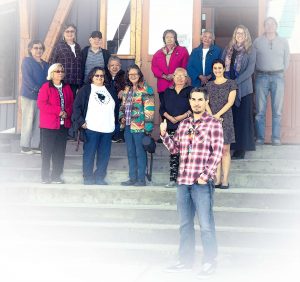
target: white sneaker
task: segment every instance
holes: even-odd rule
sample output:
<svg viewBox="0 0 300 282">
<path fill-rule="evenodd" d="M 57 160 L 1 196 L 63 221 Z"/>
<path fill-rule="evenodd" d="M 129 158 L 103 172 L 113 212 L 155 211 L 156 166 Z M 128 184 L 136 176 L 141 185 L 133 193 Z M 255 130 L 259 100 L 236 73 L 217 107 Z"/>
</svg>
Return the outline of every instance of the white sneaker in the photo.
<svg viewBox="0 0 300 282">
<path fill-rule="evenodd" d="M 206 279 L 210 277 L 215 273 L 217 264 L 215 263 L 217 262 L 212 262 L 214 263 L 205 263 L 203 264 L 200 272 L 197 276 L 199 279 Z"/>
<path fill-rule="evenodd" d="M 30 155 L 35 153 L 30 149 L 22 149 L 21 152 L 23 154 L 25 154 Z"/>
</svg>

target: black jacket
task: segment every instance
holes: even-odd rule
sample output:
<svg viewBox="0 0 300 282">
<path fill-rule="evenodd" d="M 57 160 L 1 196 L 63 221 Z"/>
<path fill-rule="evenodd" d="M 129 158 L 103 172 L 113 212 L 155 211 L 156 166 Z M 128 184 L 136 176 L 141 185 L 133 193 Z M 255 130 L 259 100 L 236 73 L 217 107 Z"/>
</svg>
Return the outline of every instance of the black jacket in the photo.
<svg viewBox="0 0 300 282">
<path fill-rule="evenodd" d="M 86 46 L 82 51 L 81 53 L 82 57 L 82 71 L 83 71 L 82 76 L 84 79 L 85 70 L 85 66 L 87 58 L 89 47 L 90 49 L 90 46 Z M 108 73 L 108 69 L 107 67 L 108 61 L 111 55 L 109 51 L 105 49 L 101 49 L 103 54 L 105 70 L 107 74 Z"/>
<path fill-rule="evenodd" d="M 91 84 L 85 84 L 78 92 L 75 99 L 73 106 L 72 123 L 72 127 L 73 135 L 76 135 L 77 130 L 82 130 L 81 126 L 85 123 L 85 120 L 87 112 L 89 100 L 91 92 Z M 107 89 L 113 98 L 116 104 L 118 103 L 118 99 L 113 90 L 109 85 L 105 85 Z M 116 106 L 115 108 L 115 116 L 116 114 Z"/>
</svg>

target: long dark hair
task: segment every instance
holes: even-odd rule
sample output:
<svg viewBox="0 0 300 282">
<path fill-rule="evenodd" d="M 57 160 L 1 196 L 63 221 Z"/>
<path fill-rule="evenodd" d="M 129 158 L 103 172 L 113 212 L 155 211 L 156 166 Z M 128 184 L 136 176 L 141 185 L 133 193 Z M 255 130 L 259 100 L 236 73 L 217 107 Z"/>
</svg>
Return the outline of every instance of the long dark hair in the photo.
<svg viewBox="0 0 300 282">
<path fill-rule="evenodd" d="M 99 67 L 97 66 L 93 68 L 92 68 L 88 75 L 87 82 L 91 84 L 93 83 L 93 78 L 97 71 L 99 70 L 103 72 L 104 78 L 104 84 L 106 87 L 107 83 L 107 79 L 105 73 L 105 69 L 103 67 Z"/>
<path fill-rule="evenodd" d="M 144 82 L 144 78 L 143 74 L 140 69 L 138 65 L 134 64 L 132 65 L 130 65 L 127 69 L 125 76 L 125 80 L 126 84 L 127 85 L 131 87 L 133 86 L 132 82 L 129 79 L 129 71 L 132 69 L 137 70 L 138 76 L 139 74 L 139 79 L 137 84 L 138 84 L 139 88 Z"/>
</svg>

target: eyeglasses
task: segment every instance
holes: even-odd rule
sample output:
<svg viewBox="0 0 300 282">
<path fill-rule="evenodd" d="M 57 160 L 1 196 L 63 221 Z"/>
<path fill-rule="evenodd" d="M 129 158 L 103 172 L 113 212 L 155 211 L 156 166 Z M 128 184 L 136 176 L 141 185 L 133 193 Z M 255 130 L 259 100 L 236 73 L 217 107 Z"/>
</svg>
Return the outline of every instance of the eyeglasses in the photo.
<svg viewBox="0 0 300 282">
<path fill-rule="evenodd" d="M 65 30 L 65 33 L 75 33 L 75 30 Z"/>
<path fill-rule="evenodd" d="M 63 70 L 56 70 L 52 72 L 59 73 L 65 73 L 65 71 Z"/>
<path fill-rule="evenodd" d="M 184 75 L 174 75 L 175 78 L 186 78 L 188 76 Z"/>
<path fill-rule="evenodd" d="M 133 77 L 138 76 L 140 75 L 136 73 L 134 74 L 128 74 L 129 77 Z"/>
<path fill-rule="evenodd" d="M 43 50 L 43 47 L 34 47 L 31 49 L 38 50 Z"/>
<path fill-rule="evenodd" d="M 106 76 L 102 74 L 95 74 L 94 77 L 100 78 L 104 78 Z"/>
</svg>

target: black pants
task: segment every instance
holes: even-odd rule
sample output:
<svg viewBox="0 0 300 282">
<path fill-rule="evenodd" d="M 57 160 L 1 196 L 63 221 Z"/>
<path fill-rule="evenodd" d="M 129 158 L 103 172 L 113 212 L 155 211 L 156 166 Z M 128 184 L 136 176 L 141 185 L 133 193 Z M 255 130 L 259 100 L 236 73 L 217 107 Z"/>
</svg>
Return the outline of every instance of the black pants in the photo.
<svg viewBox="0 0 300 282">
<path fill-rule="evenodd" d="M 61 175 L 63 171 L 65 155 L 68 129 L 62 126 L 57 130 L 53 129 L 49 129 L 41 128 L 41 139 L 42 161 L 42 165 L 41 174 L 42 180 L 48 180 L 50 176 L 50 163 L 52 158 L 52 168 L 51 179 L 58 179 Z"/>
<path fill-rule="evenodd" d="M 170 181 L 175 181 L 176 183 L 177 179 L 179 166 L 179 161 L 180 155 L 178 154 L 170 154 L 170 161 L 169 159 L 170 167 Z M 173 137 L 176 131 L 177 130 L 168 129 L 167 131 L 169 135 L 169 136 Z"/>
</svg>

